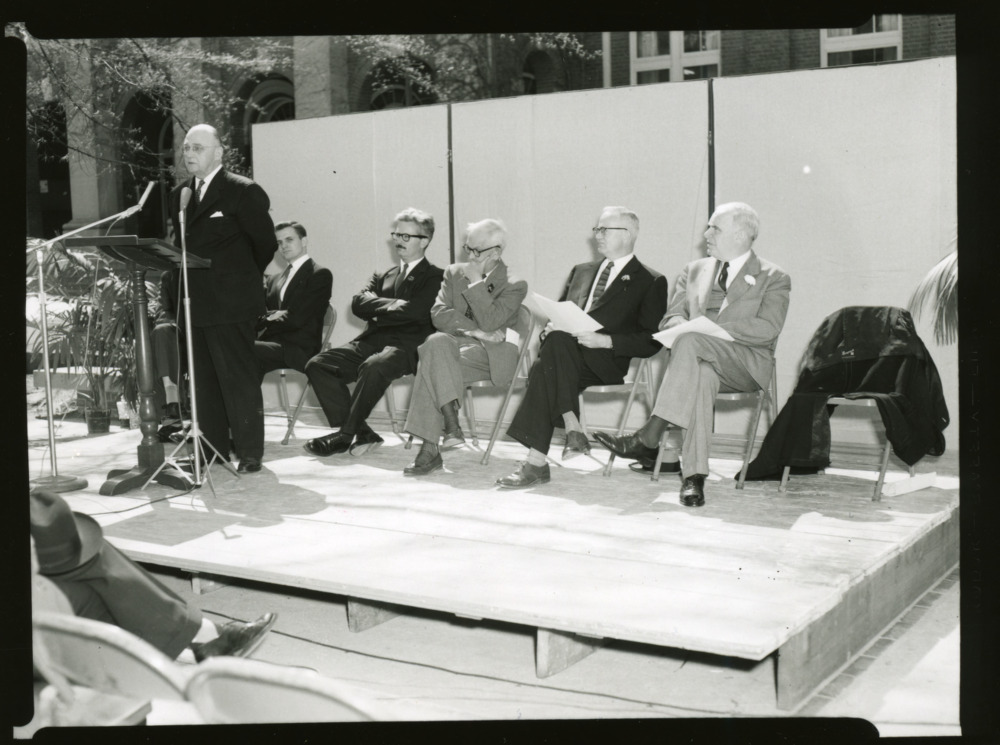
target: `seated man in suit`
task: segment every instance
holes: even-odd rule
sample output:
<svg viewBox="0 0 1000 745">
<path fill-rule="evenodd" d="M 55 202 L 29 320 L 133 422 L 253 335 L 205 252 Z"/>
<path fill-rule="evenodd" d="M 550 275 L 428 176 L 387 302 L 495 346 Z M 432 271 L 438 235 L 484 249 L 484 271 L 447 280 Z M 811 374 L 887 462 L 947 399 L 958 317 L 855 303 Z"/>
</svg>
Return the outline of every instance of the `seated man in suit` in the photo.
<svg viewBox="0 0 1000 745">
<path fill-rule="evenodd" d="M 305 442 L 305 450 L 316 455 L 328 456 L 349 451 L 353 455 L 360 455 L 381 444 L 382 440 L 368 425 L 366 420 L 393 380 L 416 371 L 418 347 L 433 330 L 429 315 L 442 281 L 443 270 L 425 259 L 425 254 L 434 232 L 434 219 L 429 213 L 409 207 L 396 216 L 391 236 L 400 263 L 381 273 L 375 273 L 364 289 L 352 299 L 352 312 L 367 323 L 362 333 L 346 345 L 322 352 L 308 361 L 306 372 L 330 425 L 340 430 Z M 357 380 L 353 395 L 346 385 Z"/>
<path fill-rule="evenodd" d="M 268 278 L 265 295 L 267 313 L 258 320 L 258 338 L 254 345 L 261 379 L 268 372 L 276 369 L 287 368 L 304 372 L 307 361 L 319 352 L 322 342 L 323 320 L 331 298 L 333 277 L 331 271 L 318 265 L 308 254 L 308 239 L 305 227 L 294 221 L 277 223 L 275 230 L 279 252 L 287 265 L 283 272 Z"/>
<path fill-rule="evenodd" d="M 530 371 L 527 390 L 506 434 L 529 448 L 527 459 L 516 472 L 495 481 L 502 488 L 522 488 L 549 481 L 550 475 L 546 457 L 554 427 L 561 425 L 567 430 L 563 458 L 589 452 L 589 443 L 579 421 L 579 393 L 589 385 L 622 383 L 633 357 L 651 357 L 661 347 L 652 337 L 666 308 L 667 284 L 665 277 L 638 261 L 633 252 L 639 229 L 638 215 L 624 207 L 605 207 L 593 232 L 603 260 L 574 266 L 560 300 L 574 302 L 603 326 L 599 331 L 572 334 L 552 329 L 551 322 L 544 330 L 538 359 Z"/>
<path fill-rule="evenodd" d="M 193 662 L 220 655 L 246 656 L 260 644 L 277 619 L 277 614 L 267 613 L 251 623 L 233 621 L 220 626 L 203 617 L 201 611 L 180 597 L 104 539 L 100 525 L 88 515 L 73 512 L 63 498 L 56 493 L 38 489 L 30 493 L 30 531 L 38 566 L 38 576 L 32 581 L 32 597 L 40 602 L 33 607 L 59 612 L 69 607 L 74 615 L 116 625 L 144 640 L 170 657 Z"/>
<path fill-rule="evenodd" d="M 704 480 L 709 472 L 708 462 L 715 398 L 722 384 L 735 391 L 766 389 L 770 382 L 773 353 L 787 313 L 791 278 L 777 266 L 758 257 L 751 247 L 759 232 L 759 215 L 747 204 L 735 202 L 721 205 L 712 213 L 705 235 L 708 257 L 688 264 L 677 283 L 669 309 L 659 325 L 663 330 L 704 315 L 717 323 L 734 338 L 730 341 L 699 333 L 684 333 L 675 340 L 650 420 L 634 434 L 618 437 L 599 433 L 594 436 L 616 455 L 654 461 L 661 436 L 670 424 L 684 429 L 681 457 L 684 478 L 679 502 L 686 507 L 704 505 Z"/>
<path fill-rule="evenodd" d="M 507 331 L 516 321 L 521 304 L 527 294 L 527 282 L 512 278 L 501 258 L 507 239 L 506 229 L 499 220 L 485 219 L 468 226 L 464 249 L 470 261 L 451 265 L 445 271 L 442 285 L 431 311 L 431 319 L 438 332 L 431 334 L 418 350 L 419 362 L 404 429 L 423 441 L 416 459 L 403 470 L 405 475 L 421 476 L 443 467 L 440 450 L 458 447 L 466 442 L 457 416 L 466 384 L 478 380 L 489 380 L 497 386 L 506 386 L 515 374 L 518 356 L 518 346 L 507 341 Z M 443 432 L 444 438 L 439 449 L 438 441 Z"/>
</svg>

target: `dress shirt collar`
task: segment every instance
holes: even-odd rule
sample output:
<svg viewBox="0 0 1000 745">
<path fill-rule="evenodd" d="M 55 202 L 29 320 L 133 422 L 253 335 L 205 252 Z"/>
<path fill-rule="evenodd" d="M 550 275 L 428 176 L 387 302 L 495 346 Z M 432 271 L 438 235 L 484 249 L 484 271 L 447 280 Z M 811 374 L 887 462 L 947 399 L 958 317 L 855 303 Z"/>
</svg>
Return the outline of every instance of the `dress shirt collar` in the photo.
<svg viewBox="0 0 1000 745">
<path fill-rule="evenodd" d="M 220 164 L 202 180 L 203 188 L 201 192 L 201 197 L 204 197 L 205 193 L 207 192 L 208 186 L 217 173 L 221 170 L 222 166 Z M 198 181 L 197 176 L 195 182 L 197 188 Z"/>
<path fill-rule="evenodd" d="M 749 249 L 747 251 L 729 262 L 727 277 L 727 289 L 737 277 L 748 259 L 751 253 Z M 724 262 L 719 261 L 717 266 L 716 279 Z"/>
</svg>

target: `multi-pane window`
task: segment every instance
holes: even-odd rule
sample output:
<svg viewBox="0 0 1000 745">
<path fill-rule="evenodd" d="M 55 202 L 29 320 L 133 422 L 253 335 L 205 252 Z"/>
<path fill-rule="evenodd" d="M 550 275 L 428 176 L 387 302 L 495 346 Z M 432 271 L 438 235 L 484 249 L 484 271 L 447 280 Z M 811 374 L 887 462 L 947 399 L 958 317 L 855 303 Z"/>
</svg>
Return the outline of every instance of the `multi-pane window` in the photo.
<svg viewBox="0 0 1000 745">
<path fill-rule="evenodd" d="M 897 14 L 884 14 L 871 17 L 863 24 L 854 28 L 822 29 L 820 33 L 821 49 L 821 63 L 823 67 L 899 60 L 902 56 L 902 39 L 901 16 Z"/>
<path fill-rule="evenodd" d="M 639 84 L 704 79 L 718 76 L 720 65 L 720 31 L 659 31 L 631 32 L 630 37 L 630 62 L 631 84 Z"/>
</svg>

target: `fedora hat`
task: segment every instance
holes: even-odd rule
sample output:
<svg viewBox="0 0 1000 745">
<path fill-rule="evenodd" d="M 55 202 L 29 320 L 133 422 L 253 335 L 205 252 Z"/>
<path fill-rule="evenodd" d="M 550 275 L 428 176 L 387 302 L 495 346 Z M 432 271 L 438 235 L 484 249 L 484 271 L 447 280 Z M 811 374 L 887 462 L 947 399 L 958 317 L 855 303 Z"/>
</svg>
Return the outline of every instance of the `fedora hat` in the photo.
<svg viewBox="0 0 1000 745">
<path fill-rule="evenodd" d="M 30 530 L 35 543 L 40 573 L 44 575 L 60 574 L 75 569 L 93 558 L 100 550 L 103 538 L 100 525 L 88 515 L 73 512 L 65 501 L 56 493 L 44 490 L 35 490 L 30 493 Z"/>
</svg>

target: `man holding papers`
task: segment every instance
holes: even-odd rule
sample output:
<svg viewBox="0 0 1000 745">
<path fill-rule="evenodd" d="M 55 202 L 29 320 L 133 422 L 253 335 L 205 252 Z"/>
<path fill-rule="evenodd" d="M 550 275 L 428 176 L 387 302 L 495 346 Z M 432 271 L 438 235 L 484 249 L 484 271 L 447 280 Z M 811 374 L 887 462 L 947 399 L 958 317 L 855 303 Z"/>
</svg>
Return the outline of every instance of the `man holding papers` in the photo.
<svg viewBox="0 0 1000 745">
<path fill-rule="evenodd" d="M 758 257 L 750 248 L 758 233 L 759 219 L 755 211 L 743 202 L 719 205 L 709 220 L 705 238 L 709 257 L 688 264 L 678 281 L 669 309 L 659 325 L 661 331 L 687 331 L 687 323 L 695 329 L 670 339 L 668 334 L 656 334 L 672 350 L 650 420 L 634 434 L 620 437 L 596 433 L 595 437 L 615 454 L 650 462 L 651 468 L 662 434 L 670 423 L 685 430 L 681 454 L 684 478 L 679 500 L 684 507 L 704 505 L 704 482 L 707 475 L 715 397 L 722 385 L 733 391 L 750 391 L 769 386 L 774 349 L 788 310 L 791 278 L 779 267 Z"/>
<path fill-rule="evenodd" d="M 639 262 L 633 252 L 639 229 L 638 215 L 624 207 L 605 207 L 593 232 L 603 260 L 581 264 L 573 268 L 560 300 L 572 302 L 597 324 L 597 331 L 576 325 L 572 317 L 561 319 L 568 327 L 551 319 L 543 331 L 539 357 L 531 370 L 525 395 L 506 434 L 529 448 L 527 459 L 513 474 L 499 478 L 495 483 L 504 488 L 522 488 L 550 481 L 550 472 L 546 457 L 554 427 L 564 426 L 568 435 L 562 458 L 589 452 L 589 444 L 579 422 L 579 393 L 589 385 L 622 383 L 633 357 L 651 357 L 661 346 L 651 338 L 666 307 L 667 285 L 665 277 Z"/>
</svg>

